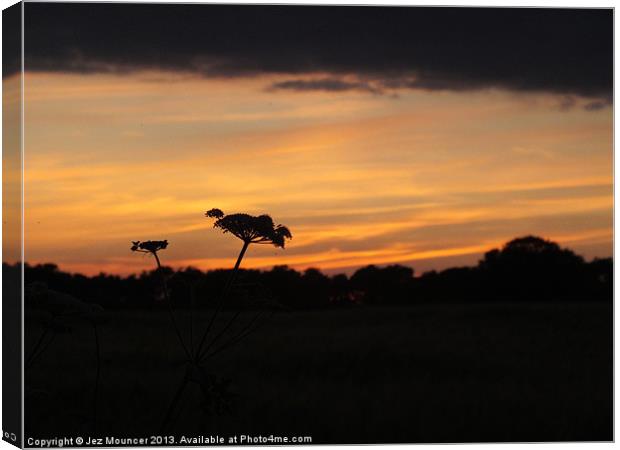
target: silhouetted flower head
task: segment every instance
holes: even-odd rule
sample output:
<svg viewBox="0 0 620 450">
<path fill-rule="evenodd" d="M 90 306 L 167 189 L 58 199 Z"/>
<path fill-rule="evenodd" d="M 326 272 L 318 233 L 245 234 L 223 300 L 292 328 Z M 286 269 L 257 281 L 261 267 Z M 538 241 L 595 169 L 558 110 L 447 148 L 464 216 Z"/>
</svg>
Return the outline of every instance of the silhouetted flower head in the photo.
<svg viewBox="0 0 620 450">
<path fill-rule="evenodd" d="M 230 233 L 247 243 L 272 244 L 277 247 L 284 248 L 286 239 L 291 239 L 292 235 L 288 228 L 280 224 L 275 225 L 271 217 L 267 215 L 254 216 L 247 214 L 241 213 L 225 215 L 220 209 L 211 209 L 204 214 L 210 218 L 215 218 L 214 227 L 219 228 L 225 233 Z"/>
<path fill-rule="evenodd" d="M 215 208 L 213 208 L 205 213 L 205 214 L 207 217 L 219 219 L 223 217 L 224 215 L 223 211 L 219 209 Z"/>
<path fill-rule="evenodd" d="M 168 245 L 167 239 L 162 241 L 143 241 L 145 242 L 137 241 L 132 241 L 132 245 L 131 250 L 134 251 L 146 253 L 155 253 L 160 250 L 166 249 Z"/>
</svg>

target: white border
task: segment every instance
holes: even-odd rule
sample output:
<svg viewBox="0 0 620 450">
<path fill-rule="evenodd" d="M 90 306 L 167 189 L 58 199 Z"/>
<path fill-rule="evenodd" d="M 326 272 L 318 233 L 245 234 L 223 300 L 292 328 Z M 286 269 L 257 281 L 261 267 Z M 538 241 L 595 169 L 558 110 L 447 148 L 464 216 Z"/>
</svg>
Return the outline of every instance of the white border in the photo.
<svg viewBox="0 0 620 450">
<path fill-rule="evenodd" d="M 560 1 L 543 0 L 539 1 L 506 1 L 478 0 L 474 2 L 462 0 L 441 1 L 423 0 L 411 1 L 407 0 L 375 1 L 345 0 L 334 1 L 290 0 L 286 1 L 280 0 L 267 1 L 253 0 L 247 0 L 240 2 L 221 0 L 202 1 L 192 0 L 177 1 L 173 0 L 152 0 L 148 1 L 135 1 L 131 3 L 176 3 L 229 4 L 233 3 L 256 4 L 312 4 L 335 5 L 429 6 L 532 7 L 571 8 L 615 8 L 616 1 L 608 1 L 592 0 L 587 2 L 570 0 Z M 22 201 L 21 218 L 22 240 L 21 245 L 22 267 L 22 324 L 23 322 L 23 263 L 25 254 L 24 243 L 24 210 L 23 206 L 24 192 L 24 119 L 25 115 L 24 94 L 24 58 L 22 57 L 21 98 L 21 114 L 22 118 L 21 135 L 21 165 L 22 169 L 21 184 L 21 193 Z M 390 444 L 389 448 L 395 446 L 408 448 L 427 449 L 448 448 L 455 445 L 463 445 L 469 448 L 483 448 L 491 450 L 509 447 L 516 450 L 531 449 L 532 444 L 516 443 L 514 444 L 442 444 L 424 445 L 402 444 Z M 547 443 L 536 444 L 536 448 L 545 449 L 567 448 L 579 450 L 584 449 L 590 449 L 594 444 L 597 448 L 615 446 L 615 443 Z M 616 377 L 615 364 L 615 350 L 617 346 L 617 335 L 614 328 L 614 436 L 617 429 L 618 419 L 615 408 L 618 403 L 618 392 L 615 388 Z M 615 157 L 616 130 L 615 99 L 615 88 L 614 91 L 614 197 L 614 205 L 616 192 L 615 174 L 618 168 L 618 161 Z M 614 207 L 614 258 L 619 245 L 615 239 L 616 223 L 616 212 Z M 616 17 L 614 10 L 614 70 L 616 52 L 618 47 L 615 32 Z M 336 449 L 343 446 L 323 445 L 311 445 L 306 447 L 329 449 Z M 0 0 L 0 6 L 4 9 L 16 3 L 14 0 Z M 22 56 L 24 52 L 24 31 L 23 12 L 24 7 L 22 3 Z M 23 353 L 22 351 L 22 412 L 24 394 Z M 620 269 L 614 264 L 614 281 L 619 276 Z M 1 446 L 8 449 L 15 448 L 3 440 Z M 22 413 L 22 439 L 24 443 L 24 418 Z M 618 310 L 614 307 L 614 325 L 617 321 Z M 368 445 L 349 445 L 345 447 L 363 448 Z M 260 446 L 227 447 L 231 448 L 259 448 Z M 614 71 L 614 87 L 618 81 L 618 74 Z M 112 0 L 107 3 L 128 3 L 120 0 Z M 22 349 L 24 344 L 24 330 L 22 326 Z M 614 300 L 618 292 L 614 282 Z M 94 3 L 98 1 L 84 0 L 83 3 Z M 2 417 L 2 412 L 0 407 L 0 424 Z M 0 54 L 1 52 L 1 31 L 0 33 Z M 0 384 L 0 399 L 2 394 L 2 388 Z M 166 447 L 182 449 L 186 447 Z M 0 196 L 3 189 L 0 183 Z M 378 447 L 388 447 L 388 445 L 381 445 Z M 2 165 L 0 160 L 0 170 Z"/>
</svg>

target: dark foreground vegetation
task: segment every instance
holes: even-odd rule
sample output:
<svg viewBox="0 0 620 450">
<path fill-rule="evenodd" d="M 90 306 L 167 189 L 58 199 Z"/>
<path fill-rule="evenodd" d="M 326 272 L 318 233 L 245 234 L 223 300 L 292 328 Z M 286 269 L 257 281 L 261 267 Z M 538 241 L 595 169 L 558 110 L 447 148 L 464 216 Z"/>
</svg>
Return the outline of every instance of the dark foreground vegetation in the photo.
<svg viewBox="0 0 620 450">
<path fill-rule="evenodd" d="M 268 300 L 280 306 L 293 309 L 363 304 L 382 305 L 404 305 L 492 301 L 536 302 L 545 301 L 611 301 L 613 293 L 613 264 L 611 259 L 598 259 L 588 262 L 570 250 L 561 248 L 555 243 L 532 236 L 513 240 L 501 248 L 487 252 L 477 266 L 453 268 L 437 272 L 427 272 L 416 278 L 411 267 L 392 265 L 385 267 L 369 266 L 359 269 L 350 278 L 343 274 L 328 276 L 314 268 L 299 272 L 286 266 L 277 266 L 267 271 L 241 270 L 227 307 L 235 307 L 242 303 L 251 307 L 251 301 Z M 53 290 L 70 294 L 84 301 L 101 305 L 104 309 L 162 307 L 163 297 L 159 273 L 155 270 L 125 277 L 102 274 L 92 277 L 62 272 L 53 263 L 25 267 L 26 283 L 43 283 Z M 216 270 L 204 272 L 192 267 L 175 271 L 165 267 L 172 303 L 177 307 L 187 306 L 194 300 L 197 307 L 212 306 L 231 270 Z"/>
<path fill-rule="evenodd" d="M 173 436 L 177 445 L 181 436 L 310 436 L 313 444 L 526 441 L 608 441 L 613 439 L 613 350 L 612 259 L 585 261 L 571 251 L 534 236 L 512 240 L 501 249 L 489 251 L 476 267 L 451 269 L 415 277 L 412 269 L 403 266 L 365 267 L 351 275 L 326 276 L 313 268 L 302 273 L 282 266 L 268 271 L 242 270 L 222 313 L 212 307 L 230 272 L 223 270 L 204 272 L 192 268 L 176 271 L 169 269 L 127 277 L 104 275 L 89 277 L 61 272 L 55 265 L 26 266 L 25 379 L 26 437 L 90 436 L 143 437 L 154 435 Z M 208 323 L 215 346 L 205 348 L 205 361 L 198 364 L 184 356 L 183 341 L 194 351 L 200 332 Z M 220 351 L 227 335 L 245 337 Z M 17 268 L 4 265 L 5 285 Z M 133 244 L 156 245 L 162 250 L 167 240 Z M 249 325 L 253 333 L 243 334 Z"/>
<path fill-rule="evenodd" d="M 231 382 L 230 389 L 235 395 L 233 410 L 221 415 L 205 415 L 198 386 L 192 385 L 183 402 L 171 433 L 188 435 L 233 434 L 312 436 L 314 443 L 612 440 L 612 312 L 609 304 L 588 302 L 523 304 L 482 304 L 405 307 L 371 307 L 277 313 L 242 344 L 213 358 L 210 365 Z M 101 378 L 98 434 L 135 437 L 155 435 L 184 364 L 165 312 L 117 311 L 101 329 Z M 26 436 L 92 435 L 91 396 L 96 368 L 90 328 L 76 325 L 70 333 L 61 333 L 26 375 Z M 26 348 L 32 348 L 41 328 L 34 328 L 27 335 Z M 185 324 L 188 318 L 185 312 L 178 319 Z M 198 321 L 209 320 L 205 310 Z"/>
</svg>

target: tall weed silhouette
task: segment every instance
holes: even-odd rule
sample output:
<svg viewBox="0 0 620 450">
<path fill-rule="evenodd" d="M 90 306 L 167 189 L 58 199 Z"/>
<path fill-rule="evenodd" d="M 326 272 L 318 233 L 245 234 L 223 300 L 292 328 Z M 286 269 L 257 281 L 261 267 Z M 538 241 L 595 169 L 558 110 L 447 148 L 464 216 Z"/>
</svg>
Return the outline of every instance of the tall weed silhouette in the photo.
<svg viewBox="0 0 620 450">
<path fill-rule="evenodd" d="M 216 305 L 197 345 L 194 341 L 194 305 L 193 290 L 190 289 L 190 303 L 189 343 L 184 339 L 172 305 L 166 275 L 163 269 L 159 253 L 168 247 L 168 241 L 133 241 L 131 251 L 152 255 L 155 260 L 170 321 L 185 355 L 186 370 L 173 396 L 160 428 L 162 434 L 170 426 L 179 403 L 190 381 L 199 385 L 203 398 L 201 405 L 206 412 L 219 414 L 232 410 L 231 403 L 235 396 L 230 390 L 230 380 L 220 378 L 207 369 L 207 360 L 237 344 L 257 328 L 265 309 L 259 309 L 250 320 L 237 331 L 233 333 L 232 326 L 240 317 L 245 308 L 239 307 L 216 333 L 215 326 L 219 317 L 235 283 L 242 260 L 251 244 L 270 244 L 284 249 L 285 241 L 293 237 L 288 228 L 280 224 L 276 225 L 271 217 L 267 215 L 254 216 L 243 213 L 225 215 L 220 209 L 213 208 L 205 213 L 206 218 L 215 219 L 213 226 L 240 239 L 243 243 L 233 268 L 217 300 Z"/>
<path fill-rule="evenodd" d="M 93 391 L 91 403 L 91 417 L 93 433 L 97 433 L 101 372 L 101 346 L 99 330 L 99 326 L 107 320 L 102 307 L 94 303 L 87 303 L 71 295 L 51 289 L 44 283 L 35 282 L 28 285 L 25 291 L 26 308 L 28 313 L 38 316 L 43 329 L 32 348 L 24 355 L 24 369 L 29 372 L 45 353 L 52 344 L 59 333 L 69 332 L 76 323 L 85 324 L 91 327 L 93 331 L 93 343 L 95 359 L 95 374 L 93 382 Z"/>
</svg>

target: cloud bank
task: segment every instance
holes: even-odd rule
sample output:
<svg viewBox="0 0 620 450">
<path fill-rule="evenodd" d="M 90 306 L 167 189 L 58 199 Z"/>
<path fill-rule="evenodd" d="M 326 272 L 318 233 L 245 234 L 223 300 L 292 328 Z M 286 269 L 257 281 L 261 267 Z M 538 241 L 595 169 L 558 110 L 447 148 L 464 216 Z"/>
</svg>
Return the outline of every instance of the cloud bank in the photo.
<svg viewBox="0 0 620 450">
<path fill-rule="evenodd" d="M 88 73 L 123 73 L 151 69 L 185 72 L 207 77 L 245 77 L 269 74 L 290 75 L 290 79 L 270 86 L 276 90 L 364 91 L 375 94 L 402 89 L 447 90 L 457 91 L 490 88 L 499 88 L 517 91 L 540 91 L 593 98 L 592 109 L 610 104 L 613 85 L 613 14 L 611 9 L 471 8 L 308 6 L 114 4 L 26 3 L 25 8 L 25 70 Z"/>
</svg>

